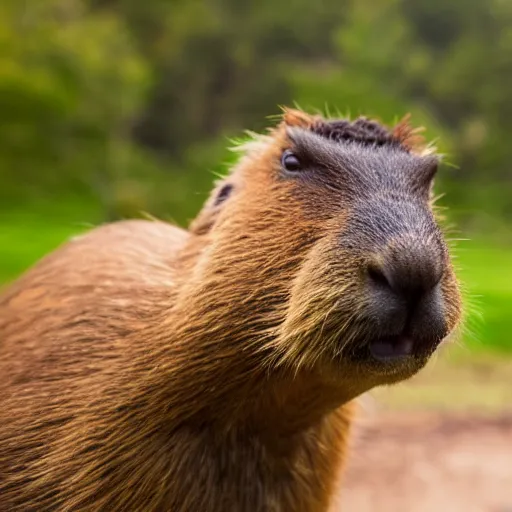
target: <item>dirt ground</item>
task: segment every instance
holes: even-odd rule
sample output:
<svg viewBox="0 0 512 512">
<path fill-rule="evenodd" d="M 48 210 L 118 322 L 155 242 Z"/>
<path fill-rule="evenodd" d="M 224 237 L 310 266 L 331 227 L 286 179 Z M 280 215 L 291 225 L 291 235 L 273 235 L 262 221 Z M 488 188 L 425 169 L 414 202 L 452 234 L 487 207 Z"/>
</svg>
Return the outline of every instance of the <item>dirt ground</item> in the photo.
<svg viewBox="0 0 512 512">
<path fill-rule="evenodd" d="M 512 415 L 493 418 L 480 418 L 439 413 L 412 414 L 396 413 L 375 418 L 375 425 L 360 426 L 353 444 L 353 455 L 345 477 L 340 510 L 346 512 L 430 512 L 439 511 L 462 512 L 512 512 Z"/>
<path fill-rule="evenodd" d="M 510 364 L 480 363 L 453 367 L 442 364 L 399 390 L 378 394 L 371 399 L 356 426 L 350 460 L 345 476 L 342 492 L 337 510 L 348 512 L 512 512 L 512 373 Z"/>
</svg>

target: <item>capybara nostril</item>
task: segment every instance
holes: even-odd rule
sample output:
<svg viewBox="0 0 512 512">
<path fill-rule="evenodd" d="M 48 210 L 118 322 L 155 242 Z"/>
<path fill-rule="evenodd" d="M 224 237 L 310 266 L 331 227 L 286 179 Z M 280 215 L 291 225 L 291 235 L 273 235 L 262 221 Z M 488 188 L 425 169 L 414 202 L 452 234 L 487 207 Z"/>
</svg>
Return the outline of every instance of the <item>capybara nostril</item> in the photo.
<svg viewBox="0 0 512 512">
<path fill-rule="evenodd" d="M 435 246 L 430 246 L 412 237 L 408 239 L 402 239 L 397 241 L 392 250 L 385 250 L 383 255 L 369 264 L 367 271 L 372 281 L 379 286 L 386 286 L 397 296 L 406 301 L 409 306 L 414 306 L 441 281 L 444 271 L 443 253 Z"/>
</svg>

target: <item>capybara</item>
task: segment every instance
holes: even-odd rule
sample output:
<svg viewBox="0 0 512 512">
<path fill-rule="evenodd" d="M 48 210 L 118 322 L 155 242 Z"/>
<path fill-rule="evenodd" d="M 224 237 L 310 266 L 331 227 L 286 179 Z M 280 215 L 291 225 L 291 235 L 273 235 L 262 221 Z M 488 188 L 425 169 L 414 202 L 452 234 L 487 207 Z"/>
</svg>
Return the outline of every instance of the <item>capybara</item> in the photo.
<svg viewBox="0 0 512 512">
<path fill-rule="evenodd" d="M 188 231 L 160 221 L 123 221 L 101 226 L 62 245 L 7 288 L 0 297 L 0 510 L 8 512 L 85 511 L 254 512 L 327 512 L 340 484 L 356 397 L 376 386 L 399 382 L 417 373 L 460 320 L 461 301 L 446 242 L 434 216 L 431 189 L 439 158 L 406 120 L 391 128 L 369 119 L 333 120 L 289 109 L 273 129 L 239 146 L 240 160 L 215 189 Z"/>
</svg>

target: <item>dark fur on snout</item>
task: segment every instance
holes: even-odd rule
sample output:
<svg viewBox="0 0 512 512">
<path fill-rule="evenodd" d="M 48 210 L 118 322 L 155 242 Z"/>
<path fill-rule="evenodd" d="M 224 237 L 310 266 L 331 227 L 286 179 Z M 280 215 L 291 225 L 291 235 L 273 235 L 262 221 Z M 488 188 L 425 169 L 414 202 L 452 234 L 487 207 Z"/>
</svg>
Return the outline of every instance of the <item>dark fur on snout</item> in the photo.
<svg viewBox="0 0 512 512">
<path fill-rule="evenodd" d="M 435 343 L 454 329 L 460 317 L 460 298 L 445 242 L 432 213 L 429 195 L 438 161 L 405 121 L 392 130 L 370 120 L 331 121 L 289 109 L 278 127 L 242 146 L 240 162 L 215 190 L 187 232 L 161 222 L 131 221 L 103 226 L 65 244 L 10 286 L 0 298 L 0 510 L 4 512 L 84 511 L 325 512 L 332 506 L 345 456 L 354 398 L 374 386 L 406 379 L 425 365 Z M 419 348 L 413 355 L 385 364 L 366 356 L 366 346 L 377 337 L 409 329 Z M 408 320 L 399 301 L 414 287 L 429 290 Z M 301 168 L 287 172 L 281 160 L 286 150 L 296 155 Z M 440 329 L 425 334 L 434 316 Z"/>
</svg>

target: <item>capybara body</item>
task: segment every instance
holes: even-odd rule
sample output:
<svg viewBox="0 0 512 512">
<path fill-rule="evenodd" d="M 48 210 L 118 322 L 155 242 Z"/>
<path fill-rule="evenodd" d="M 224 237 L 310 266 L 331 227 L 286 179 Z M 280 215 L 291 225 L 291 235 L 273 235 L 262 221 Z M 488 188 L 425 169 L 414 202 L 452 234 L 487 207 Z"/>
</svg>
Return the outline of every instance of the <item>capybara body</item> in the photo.
<svg viewBox="0 0 512 512">
<path fill-rule="evenodd" d="M 446 245 L 432 213 L 430 194 L 437 161 L 405 122 L 390 130 L 370 120 L 331 121 L 290 109 L 276 128 L 244 145 L 240 162 L 217 187 L 187 232 L 160 221 L 126 221 L 99 227 L 56 250 L 4 291 L 0 301 L 0 511 L 14 511 L 327 512 L 332 506 L 346 454 L 354 398 L 373 387 L 406 379 L 422 368 L 441 341 L 454 329 L 460 317 L 460 298 Z"/>
</svg>

